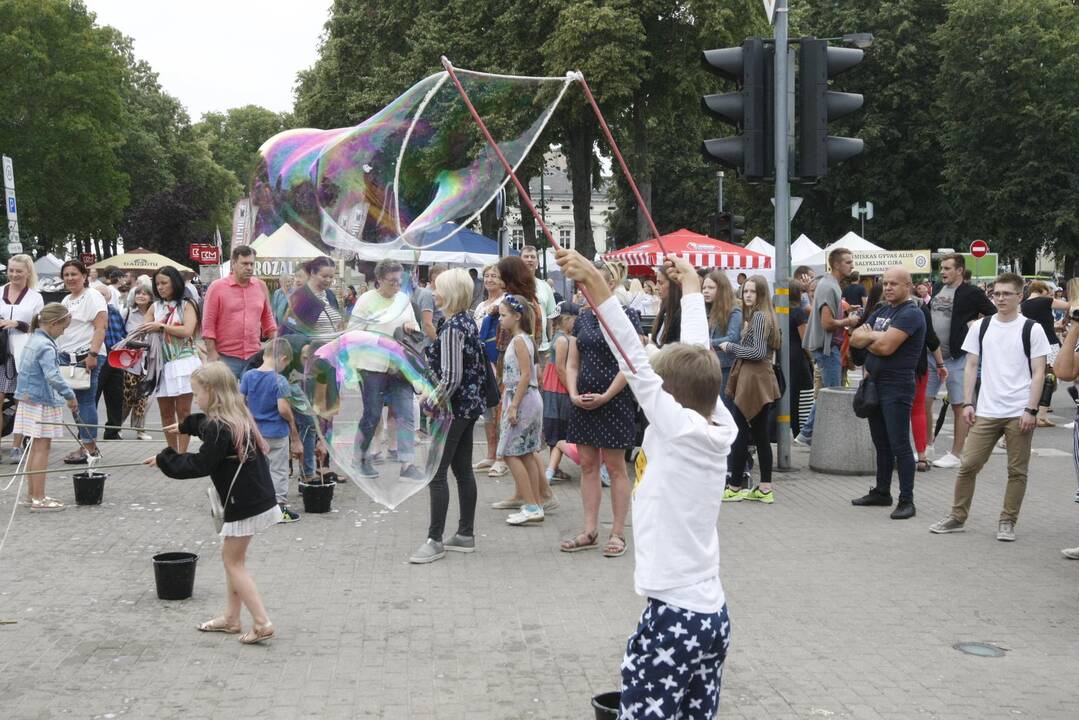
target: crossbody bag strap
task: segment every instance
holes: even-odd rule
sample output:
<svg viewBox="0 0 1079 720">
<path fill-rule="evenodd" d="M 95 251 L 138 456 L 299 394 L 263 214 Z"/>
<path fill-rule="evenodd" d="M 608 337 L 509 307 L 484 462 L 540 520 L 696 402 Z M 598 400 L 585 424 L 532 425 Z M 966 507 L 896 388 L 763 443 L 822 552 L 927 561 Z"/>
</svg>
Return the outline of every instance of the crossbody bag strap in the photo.
<svg viewBox="0 0 1079 720">
<path fill-rule="evenodd" d="M 223 502 L 223 507 L 227 508 L 227 504 L 230 497 L 231 497 L 231 493 L 239 474 L 245 462 L 238 457 L 238 466 L 233 478 L 230 484 L 226 497 Z"/>
</svg>

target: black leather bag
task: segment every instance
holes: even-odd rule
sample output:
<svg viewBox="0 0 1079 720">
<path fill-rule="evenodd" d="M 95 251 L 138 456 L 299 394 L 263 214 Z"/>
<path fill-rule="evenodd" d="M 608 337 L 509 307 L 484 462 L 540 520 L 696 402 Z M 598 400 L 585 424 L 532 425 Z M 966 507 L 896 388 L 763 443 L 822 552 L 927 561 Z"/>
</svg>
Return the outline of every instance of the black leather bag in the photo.
<svg viewBox="0 0 1079 720">
<path fill-rule="evenodd" d="M 490 362 L 488 362 L 485 354 L 482 356 L 485 369 L 484 390 L 484 407 L 489 408 L 497 407 L 500 404 L 501 398 L 498 382 Z"/>
<path fill-rule="evenodd" d="M 880 401 L 877 387 L 872 378 L 865 377 L 859 385 L 853 399 L 853 409 L 856 416 L 860 418 L 867 418 L 879 409 Z"/>
</svg>

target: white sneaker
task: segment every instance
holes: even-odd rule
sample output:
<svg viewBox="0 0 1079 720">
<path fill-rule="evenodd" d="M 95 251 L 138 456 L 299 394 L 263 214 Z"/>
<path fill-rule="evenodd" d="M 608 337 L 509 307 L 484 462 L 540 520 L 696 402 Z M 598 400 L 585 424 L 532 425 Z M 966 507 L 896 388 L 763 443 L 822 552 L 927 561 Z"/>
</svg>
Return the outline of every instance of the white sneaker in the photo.
<svg viewBox="0 0 1079 720">
<path fill-rule="evenodd" d="M 1070 559 L 1074 559 L 1079 560 L 1079 547 L 1070 548 L 1062 549 L 1061 552 L 1064 556 Z"/>
<path fill-rule="evenodd" d="M 141 441 L 150 441 L 154 439 L 152 435 L 148 433 L 144 432 L 137 432 L 137 439 Z"/>
<path fill-rule="evenodd" d="M 506 522 L 507 524 L 519 526 L 528 524 L 544 522 L 544 512 L 542 506 L 532 506 L 536 510 L 530 510 L 528 505 L 521 506 L 520 511 L 507 517 Z"/>
<path fill-rule="evenodd" d="M 1075 425 L 1075 421 L 1072 421 L 1059 426 L 1065 429 L 1074 429 Z"/>
<path fill-rule="evenodd" d="M 934 461 L 933 466 L 940 468 L 951 469 L 960 467 L 962 461 L 957 456 L 950 452 L 948 452 Z"/>
<path fill-rule="evenodd" d="M 486 458 L 481 460 L 473 465 L 473 469 L 478 470 L 486 470 L 490 468 L 495 464 L 495 460 Z"/>
</svg>

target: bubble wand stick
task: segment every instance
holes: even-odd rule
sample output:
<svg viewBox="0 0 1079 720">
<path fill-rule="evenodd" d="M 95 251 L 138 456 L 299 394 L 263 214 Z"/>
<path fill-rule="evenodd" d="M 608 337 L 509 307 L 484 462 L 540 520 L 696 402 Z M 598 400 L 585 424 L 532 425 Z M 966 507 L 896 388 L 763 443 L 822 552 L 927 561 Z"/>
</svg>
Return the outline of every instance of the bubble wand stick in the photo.
<svg viewBox="0 0 1079 720">
<path fill-rule="evenodd" d="M 561 246 L 555 239 L 520 181 L 472 103 L 447 57 L 441 56 L 441 62 L 474 120 L 518 191 L 519 198 L 524 202 L 542 230 L 548 242 L 557 250 L 562 250 Z M 630 372 L 636 374 L 636 370 L 625 351 L 608 327 L 601 314 L 596 311 L 596 317 L 606 334 L 611 339 Z M 586 289 L 582 288 L 582 293 L 590 306 L 595 310 L 596 306 Z"/>
</svg>

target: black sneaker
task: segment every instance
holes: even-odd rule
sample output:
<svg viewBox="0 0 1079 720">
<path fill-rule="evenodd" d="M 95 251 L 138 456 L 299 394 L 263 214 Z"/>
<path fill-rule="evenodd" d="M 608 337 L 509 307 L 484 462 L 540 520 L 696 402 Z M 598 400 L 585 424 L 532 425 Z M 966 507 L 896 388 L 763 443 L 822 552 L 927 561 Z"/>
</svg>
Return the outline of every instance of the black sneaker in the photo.
<svg viewBox="0 0 1079 720">
<path fill-rule="evenodd" d="M 875 488 L 871 488 L 866 496 L 851 500 L 851 504 L 855 506 L 880 506 L 887 507 L 891 506 L 893 501 L 891 495 L 882 493 Z"/>
<path fill-rule="evenodd" d="M 299 514 L 294 512 L 287 506 L 282 505 L 281 507 L 282 516 L 279 522 L 284 523 L 291 523 L 299 521 L 301 518 Z"/>
<path fill-rule="evenodd" d="M 902 500 L 897 503 L 895 510 L 890 514 L 890 518 L 896 520 L 903 520 L 911 518 L 915 516 L 916 510 L 913 502 L 908 500 Z"/>
</svg>

